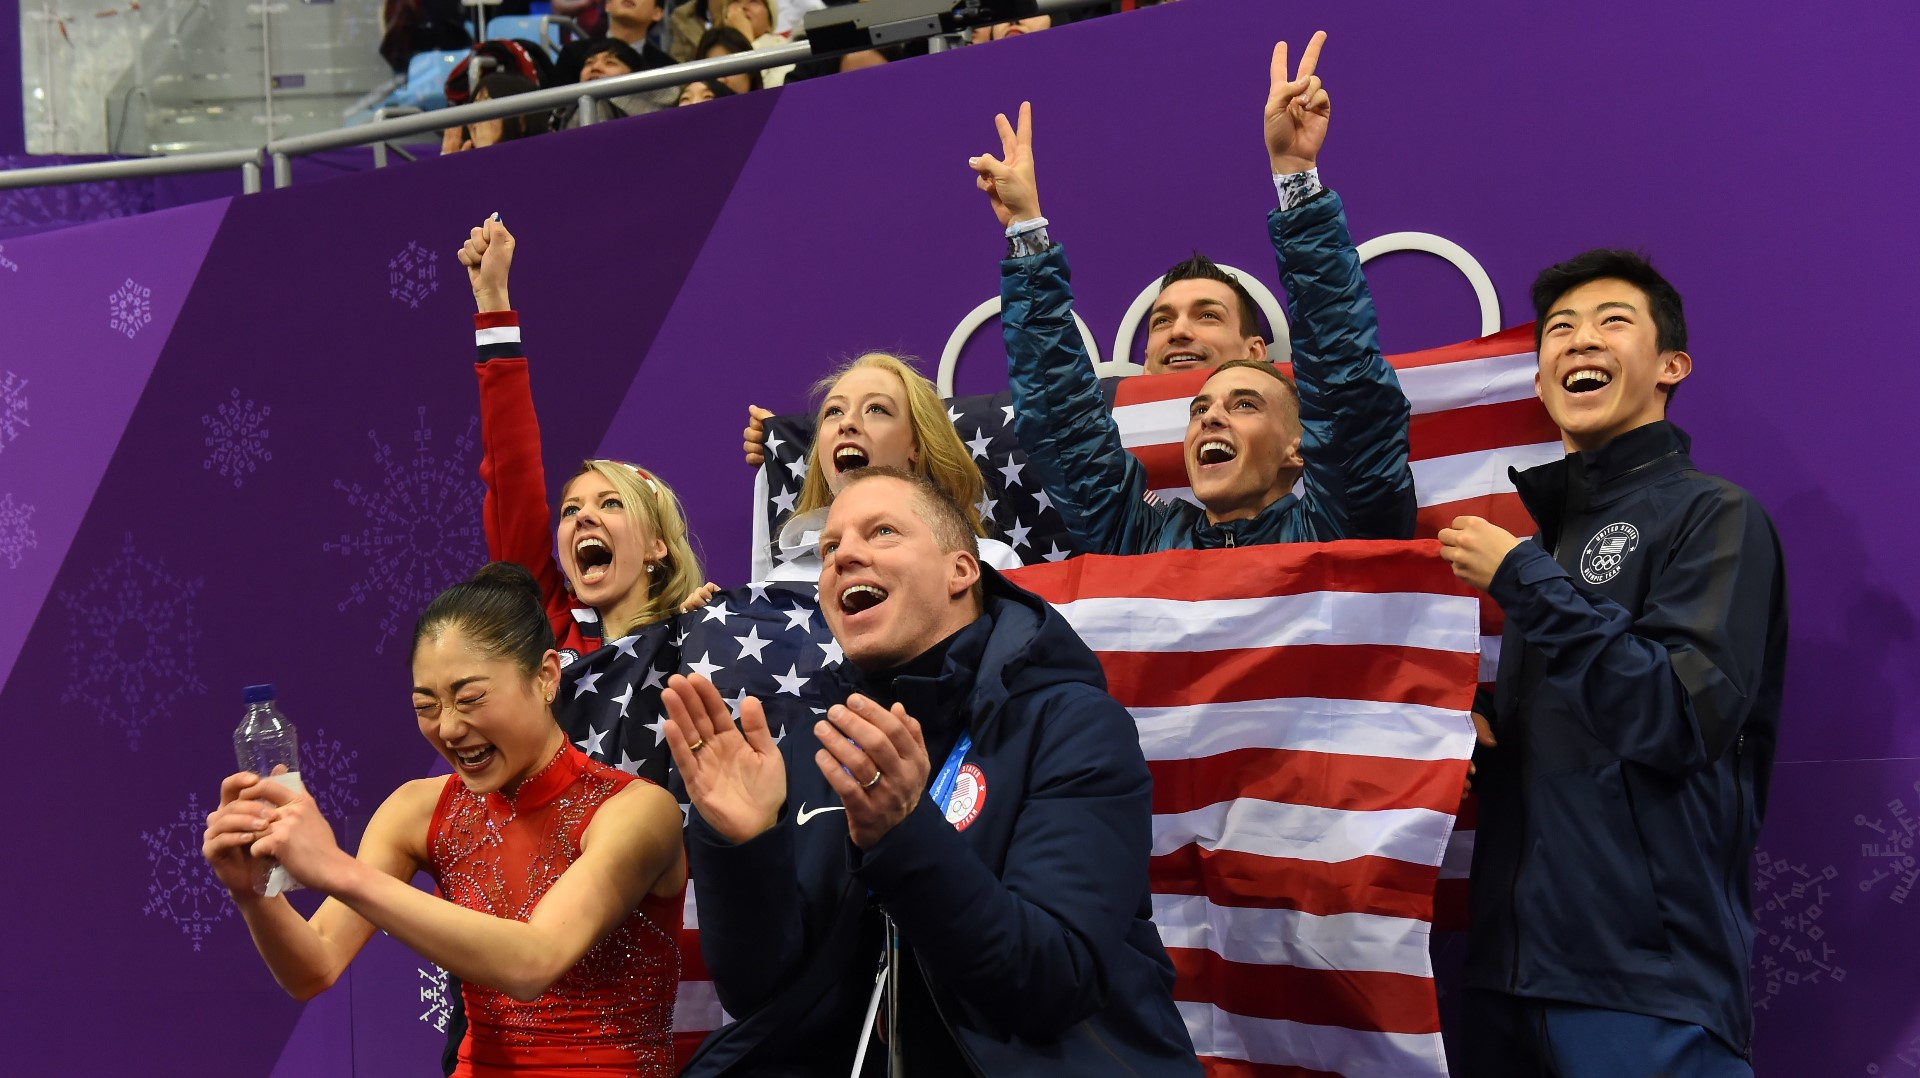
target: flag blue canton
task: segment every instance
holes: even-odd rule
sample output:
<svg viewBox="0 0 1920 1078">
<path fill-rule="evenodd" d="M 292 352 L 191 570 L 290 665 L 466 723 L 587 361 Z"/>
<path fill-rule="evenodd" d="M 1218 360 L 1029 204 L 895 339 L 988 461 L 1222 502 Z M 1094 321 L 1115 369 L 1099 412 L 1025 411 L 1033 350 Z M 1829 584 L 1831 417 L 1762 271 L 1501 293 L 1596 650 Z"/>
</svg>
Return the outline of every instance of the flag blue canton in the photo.
<svg viewBox="0 0 1920 1078">
<path fill-rule="evenodd" d="M 591 758 L 665 786 L 685 805 L 686 795 L 673 768 L 664 733 L 666 720 L 661 695 L 669 676 L 700 674 L 710 679 L 737 715 L 746 695 L 759 699 L 776 742 L 796 723 L 812 723 L 838 698 L 835 673 L 843 658 L 818 609 L 815 584 L 783 582 L 749 585 L 718 594 L 704 607 L 613 641 L 565 667 L 555 710 L 567 738 Z"/>
<path fill-rule="evenodd" d="M 1033 474 L 1012 426 L 1013 405 L 1010 390 L 995 394 L 958 397 L 948 401 L 948 413 L 983 477 L 986 491 L 976 507 L 989 536 L 1006 543 L 1028 564 L 1062 560 L 1085 551 L 1072 540 L 1061 517 Z M 768 555 L 779 564 L 778 538 L 781 526 L 792 515 L 803 483 L 816 426 L 813 415 L 776 416 L 767 421 L 767 503 L 762 506 L 773 542 Z M 1117 379 L 1108 379 L 1102 385 L 1110 404 Z"/>
</svg>

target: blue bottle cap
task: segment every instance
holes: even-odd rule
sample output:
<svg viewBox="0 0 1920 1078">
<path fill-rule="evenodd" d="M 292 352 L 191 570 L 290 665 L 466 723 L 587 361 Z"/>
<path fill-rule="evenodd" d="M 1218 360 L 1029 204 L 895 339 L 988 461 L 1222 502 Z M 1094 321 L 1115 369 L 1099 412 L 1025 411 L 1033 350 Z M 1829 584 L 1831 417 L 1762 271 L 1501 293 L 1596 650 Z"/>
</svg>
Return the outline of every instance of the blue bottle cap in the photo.
<svg viewBox="0 0 1920 1078">
<path fill-rule="evenodd" d="M 275 700 L 277 694 L 272 684 L 257 684 L 245 687 L 245 703 L 250 704 Z"/>
</svg>

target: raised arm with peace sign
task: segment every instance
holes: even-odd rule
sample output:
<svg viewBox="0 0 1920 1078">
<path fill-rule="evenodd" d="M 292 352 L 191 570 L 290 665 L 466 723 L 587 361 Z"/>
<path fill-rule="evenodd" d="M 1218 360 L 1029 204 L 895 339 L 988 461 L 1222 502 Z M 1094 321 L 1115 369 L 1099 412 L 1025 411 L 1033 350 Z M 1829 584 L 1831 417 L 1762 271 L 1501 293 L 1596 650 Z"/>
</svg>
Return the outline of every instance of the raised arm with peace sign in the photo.
<svg viewBox="0 0 1920 1078">
<path fill-rule="evenodd" d="M 1303 52 L 1297 72 L 1289 77 L 1289 47 L 1284 40 L 1277 43 L 1272 54 L 1270 88 L 1264 115 L 1265 139 L 1274 174 L 1298 173 L 1314 168 L 1327 131 L 1330 115 L 1330 98 L 1315 70 L 1327 35 L 1320 30 L 1312 36 Z"/>
</svg>

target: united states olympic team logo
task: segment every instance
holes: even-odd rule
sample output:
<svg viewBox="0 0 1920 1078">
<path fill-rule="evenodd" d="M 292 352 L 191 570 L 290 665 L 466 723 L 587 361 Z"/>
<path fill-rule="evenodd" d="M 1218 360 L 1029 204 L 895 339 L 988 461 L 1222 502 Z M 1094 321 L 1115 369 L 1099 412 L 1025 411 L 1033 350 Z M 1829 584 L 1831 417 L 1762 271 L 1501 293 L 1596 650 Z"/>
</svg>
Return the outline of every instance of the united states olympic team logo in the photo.
<svg viewBox="0 0 1920 1078">
<path fill-rule="evenodd" d="M 954 790 L 948 805 L 945 818 L 958 831 L 963 831 L 976 819 L 984 805 L 987 794 L 987 784 L 981 770 L 975 764 L 967 763 L 961 769 L 956 779 Z"/>
<path fill-rule="evenodd" d="M 1608 525 L 1593 536 L 1583 550 L 1580 562 L 1581 575 L 1590 584 L 1601 584 L 1613 579 L 1619 572 L 1627 555 L 1637 548 L 1639 535 L 1636 528 L 1628 523 L 1621 522 Z"/>
</svg>

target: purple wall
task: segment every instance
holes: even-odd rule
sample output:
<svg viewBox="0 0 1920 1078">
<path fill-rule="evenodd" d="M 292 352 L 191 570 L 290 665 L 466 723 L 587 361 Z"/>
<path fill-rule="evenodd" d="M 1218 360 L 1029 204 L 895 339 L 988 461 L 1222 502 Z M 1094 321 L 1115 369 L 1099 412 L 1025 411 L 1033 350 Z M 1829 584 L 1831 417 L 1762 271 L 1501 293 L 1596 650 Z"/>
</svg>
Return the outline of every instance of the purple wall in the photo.
<svg viewBox="0 0 1920 1078">
<path fill-rule="evenodd" d="M 25 148 L 22 100 L 22 63 L 19 0 L 0 0 L 0 155 L 23 153 Z"/>
<path fill-rule="evenodd" d="M 1486 266 L 1514 323 L 1534 269 L 1594 243 L 1644 245 L 1688 296 L 1697 372 L 1674 417 L 1695 435 L 1699 460 L 1754 490 L 1775 515 L 1787 550 L 1795 611 L 1789 709 L 1756 885 L 1760 1073 L 1775 1076 L 1920 1073 L 1920 913 L 1912 858 L 1920 821 L 1916 512 L 1889 470 L 1920 375 L 1865 348 L 1895 326 L 1914 289 L 1894 246 L 1912 240 L 1913 144 L 1884 125 L 1918 20 L 1910 5 L 1765 5 L 1737 17 L 1659 3 L 1618 3 L 1605 16 L 1509 1 L 1458 11 L 1405 0 L 1309 14 L 1258 0 L 1193 0 L 1007 43 L 415 166 L 14 240 L 0 255 L 0 579 L 0 705 L 29 822 L 9 830 L 5 852 L 29 882 L 0 891 L 0 917 L 14 927 L 0 975 L 8 1054 L 34 1070 L 87 1075 L 124 1069 L 130 1046 L 182 1073 L 417 1075 L 433 1050 L 431 969 L 385 940 L 338 989 L 304 1009 L 277 993 L 197 859 L 198 824 L 226 767 L 240 684 L 271 678 L 319 755 L 310 768 L 349 838 L 388 790 L 430 765 L 404 708 L 404 633 L 424 599 L 479 558 L 467 286 L 451 254 L 469 226 L 498 209 L 521 241 L 516 284 L 553 469 L 594 452 L 654 466 L 681 492 L 720 583 L 745 574 L 751 476 L 735 455 L 746 402 L 792 410 L 833 358 L 873 346 L 937 357 L 955 323 L 996 288 L 1000 239 L 963 162 L 994 145 L 991 112 L 1035 100 L 1043 205 L 1073 257 L 1082 312 L 1105 350 L 1128 300 L 1195 246 L 1274 281 L 1260 220 L 1272 200 L 1257 134 L 1271 40 L 1332 32 L 1322 71 L 1337 108 L 1322 175 L 1346 197 L 1357 238 L 1420 229 L 1460 242 Z M 1432 258 L 1396 254 L 1369 265 L 1389 348 L 1402 351 L 1473 336 L 1478 320 L 1462 278 Z M 991 326 L 965 350 L 957 385 L 970 393 L 1005 384 Z M 245 1022 L 206 1019 L 246 999 Z"/>
</svg>

